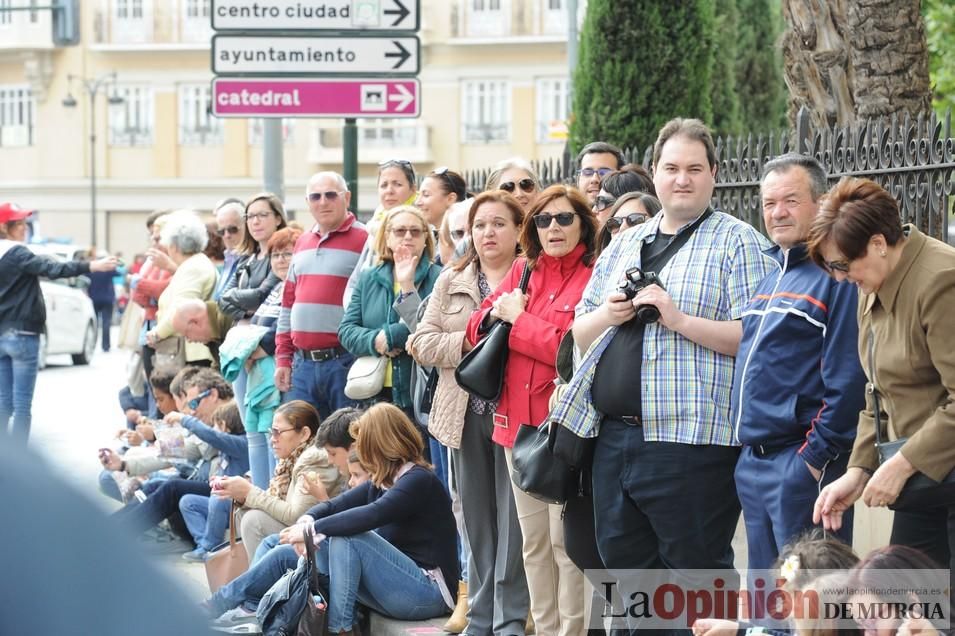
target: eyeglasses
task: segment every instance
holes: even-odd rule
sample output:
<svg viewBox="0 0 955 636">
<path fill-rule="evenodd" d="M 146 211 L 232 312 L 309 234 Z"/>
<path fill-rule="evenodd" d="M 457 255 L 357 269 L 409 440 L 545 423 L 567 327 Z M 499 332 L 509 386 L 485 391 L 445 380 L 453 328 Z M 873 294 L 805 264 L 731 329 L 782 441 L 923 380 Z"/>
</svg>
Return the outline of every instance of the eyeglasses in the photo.
<svg viewBox="0 0 955 636">
<path fill-rule="evenodd" d="M 197 409 L 202 400 L 209 396 L 211 393 L 211 389 L 208 389 L 201 392 L 194 398 L 188 401 L 187 405 L 190 410 L 194 410 Z"/>
<path fill-rule="evenodd" d="M 832 272 L 836 271 L 848 274 L 849 270 L 849 260 L 836 260 L 834 261 L 824 261 L 824 266 L 827 271 Z"/>
<path fill-rule="evenodd" d="M 278 429 L 273 427 L 269 429 L 270 437 L 274 439 L 279 437 L 283 433 L 296 430 L 295 428 Z"/>
<path fill-rule="evenodd" d="M 310 202 L 320 202 L 323 197 L 329 202 L 333 202 L 337 200 L 342 192 L 338 191 L 328 191 L 324 192 L 310 192 L 307 197 Z"/>
<path fill-rule="evenodd" d="M 217 229 L 216 234 L 221 237 L 227 234 L 231 235 L 240 233 L 240 228 L 236 226 L 228 226 L 224 228 Z"/>
<path fill-rule="evenodd" d="M 592 168 L 585 168 L 578 170 L 578 176 L 582 176 L 586 178 L 591 178 L 595 175 L 598 175 L 600 179 L 602 179 L 615 170 L 611 168 L 604 167 L 596 169 Z"/>
<path fill-rule="evenodd" d="M 419 239 L 422 235 L 424 231 L 420 228 L 389 228 L 390 233 L 395 237 L 398 238 L 409 235 L 414 239 Z"/>
<path fill-rule="evenodd" d="M 612 206 L 616 201 L 616 197 L 610 196 L 598 195 L 595 200 L 594 206 L 596 211 L 602 211 Z"/>
<path fill-rule="evenodd" d="M 273 215 L 273 213 L 259 212 L 251 213 L 246 215 L 246 221 L 259 220 L 263 220 L 268 217 Z"/>
<path fill-rule="evenodd" d="M 275 260 L 285 260 L 287 261 L 293 258 L 293 252 L 271 252 L 270 255 L 270 259 Z"/>
<path fill-rule="evenodd" d="M 455 242 L 459 241 L 463 239 L 465 235 L 465 230 L 454 230 L 450 231 L 450 235 Z"/>
<path fill-rule="evenodd" d="M 537 214 L 533 217 L 535 225 L 539 229 L 546 229 L 551 226 L 552 221 L 556 220 L 559 226 L 566 227 L 572 225 L 576 212 L 560 212 L 555 214 L 549 213 L 541 213 Z"/>
<path fill-rule="evenodd" d="M 626 217 L 613 217 L 607 220 L 606 224 L 611 233 L 616 233 L 625 222 L 629 228 L 643 223 L 648 220 L 648 215 L 636 212 L 625 216 Z"/>
<path fill-rule="evenodd" d="M 536 183 L 530 178 L 524 178 L 515 183 L 516 182 L 504 182 L 499 185 L 499 189 L 509 193 L 514 193 L 518 186 L 524 193 L 532 193 L 536 187 Z"/>
</svg>

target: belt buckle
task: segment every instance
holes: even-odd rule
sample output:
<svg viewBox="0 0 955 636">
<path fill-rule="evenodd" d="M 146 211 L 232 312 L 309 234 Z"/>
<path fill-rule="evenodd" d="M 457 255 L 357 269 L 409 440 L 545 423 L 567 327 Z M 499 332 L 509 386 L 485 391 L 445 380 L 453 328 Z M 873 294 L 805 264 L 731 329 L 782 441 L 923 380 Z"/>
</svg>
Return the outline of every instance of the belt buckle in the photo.
<svg viewBox="0 0 955 636">
<path fill-rule="evenodd" d="M 326 360 L 325 351 L 321 350 L 310 350 L 308 353 L 311 361 L 316 362 L 321 362 Z"/>
<path fill-rule="evenodd" d="M 638 416 L 622 416 L 620 420 L 629 426 L 642 426 L 642 419 Z"/>
</svg>

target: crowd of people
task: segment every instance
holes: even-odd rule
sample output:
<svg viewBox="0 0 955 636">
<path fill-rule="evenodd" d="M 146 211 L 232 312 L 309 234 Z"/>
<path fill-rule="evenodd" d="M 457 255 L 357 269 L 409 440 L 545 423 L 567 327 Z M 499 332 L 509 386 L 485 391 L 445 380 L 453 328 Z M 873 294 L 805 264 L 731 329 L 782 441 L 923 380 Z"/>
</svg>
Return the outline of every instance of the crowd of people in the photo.
<svg viewBox="0 0 955 636">
<path fill-rule="evenodd" d="M 750 570 L 768 570 L 801 558 L 805 567 L 852 570 L 857 577 L 883 561 L 916 567 L 955 560 L 955 500 L 896 511 L 890 546 L 859 562 L 851 549 L 853 503 L 890 507 L 916 472 L 941 481 L 955 466 L 955 447 L 945 441 L 955 425 L 955 357 L 944 325 L 955 305 L 955 249 L 902 224 L 895 198 L 870 180 L 846 178 L 829 190 L 826 172 L 813 158 L 789 153 L 765 163 L 760 184 L 766 234 L 711 205 L 718 167 L 711 132 L 699 120 L 673 119 L 661 129 L 653 150 L 652 175 L 606 142 L 589 143 L 578 154 L 576 183 L 543 187 L 529 162 L 514 157 L 495 166 L 482 193 L 469 193 L 462 175 L 441 167 L 420 178 L 407 160 L 379 164 L 379 207 L 365 225 L 349 210 L 351 194 L 341 174 L 320 171 L 309 179 L 304 197 L 314 223 L 306 229 L 288 219 L 281 200 L 270 192 L 217 204 L 214 232 L 192 211 L 157 212 L 146 221 L 153 247 L 130 281 L 132 301 L 143 310 L 137 352 L 148 387 L 140 408 L 126 408 L 127 427 L 100 455 L 102 492 L 122 502 L 114 523 L 154 543 L 177 533 L 193 546 L 182 558 L 205 562 L 224 541 L 232 518 L 248 554 L 249 570 L 214 592 L 202 605 L 217 630 L 255 630 L 257 603 L 315 539 L 331 634 L 359 634 L 363 608 L 408 621 L 450 615 L 444 629 L 473 636 L 601 633 L 607 570 L 734 570 L 733 535 L 743 513 Z M 13 437 L 27 435 L 33 381 L 24 369 L 38 329 L 36 279 L 114 268 L 116 259 L 57 266 L 27 254 L 18 242 L 18 210 L 0 205 L 0 422 L 13 421 Z M 523 491 L 513 480 L 515 443 L 522 428 L 546 422 L 579 441 L 592 440 L 593 454 L 564 503 L 547 503 Z M 492 401 L 468 393 L 455 380 L 455 369 L 498 320 L 510 326 L 502 392 Z M 695 634 L 734 634 L 747 625 L 700 621 Z M 901 452 L 881 461 L 875 440 L 905 439 Z M 562 342 L 573 349 L 570 375 L 558 381 Z M 206 253 L 211 235 L 221 240 L 224 253 L 217 264 Z M 827 537 L 805 534 L 821 525 Z"/>
</svg>

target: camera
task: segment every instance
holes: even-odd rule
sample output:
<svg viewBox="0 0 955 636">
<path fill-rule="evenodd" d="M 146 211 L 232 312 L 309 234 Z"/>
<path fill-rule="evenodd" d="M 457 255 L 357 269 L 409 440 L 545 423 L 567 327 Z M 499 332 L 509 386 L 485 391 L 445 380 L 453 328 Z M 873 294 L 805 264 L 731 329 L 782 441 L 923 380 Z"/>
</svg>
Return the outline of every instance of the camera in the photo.
<svg viewBox="0 0 955 636">
<path fill-rule="evenodd" d="M 656 285 L 665 290 L 664 285 L 655 272 L 643 272 L 638 266 L 627 270 L 625 274 L 625 281 L 619 286 L 619 291 L 623 293 L 628 300 L 632 300 L 640 290 L 650 285 Z M 643 324 L 649 324 L 657 321 L 661 314 L 656 306 L 647 304 L 636 306 L 636 319 Z"/>
</svg>

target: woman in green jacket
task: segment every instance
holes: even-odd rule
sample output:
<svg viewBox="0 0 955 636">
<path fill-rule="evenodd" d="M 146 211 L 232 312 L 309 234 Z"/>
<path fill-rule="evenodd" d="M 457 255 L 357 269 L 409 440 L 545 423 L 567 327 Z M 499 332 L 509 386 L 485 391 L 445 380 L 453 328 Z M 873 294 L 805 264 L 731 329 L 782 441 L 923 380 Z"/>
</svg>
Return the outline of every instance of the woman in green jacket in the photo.
<svg viewBox="0 0 955 636">
<path fill-rule="evenodd" d="M 441 268 L 433 264 L 434 238 L 422 213 L 412 206 L 400 206 L 388 212 L 376 239 L 376 249 L 379 259 L 378 265 L 362 273 L 354 289 L 338 332 L 342 346 L 356 356 L 384 356 L 389 358 L 382 391 L 368 400 L 366 406 L 376 402 L 389 401 L 411 414 L 410 386 L 412 371 L 412 359 L 405 350 L 406 339 L 416 326 L 416 316 L 419 305 L 430 293 Z"/>
</svg>

